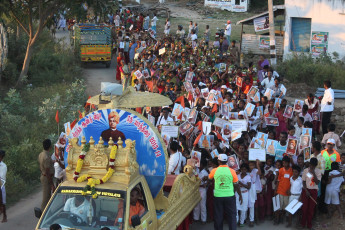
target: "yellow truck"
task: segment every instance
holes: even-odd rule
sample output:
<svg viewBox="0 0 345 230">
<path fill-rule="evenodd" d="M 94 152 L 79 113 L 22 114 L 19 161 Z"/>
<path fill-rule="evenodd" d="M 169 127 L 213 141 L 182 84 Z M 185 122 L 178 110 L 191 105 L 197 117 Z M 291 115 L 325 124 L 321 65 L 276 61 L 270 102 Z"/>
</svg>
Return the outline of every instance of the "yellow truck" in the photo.
<svg viewBox="0 0 345 230">
<path fill-rule="evenodd" d="M 156 128 L 145 118 L 131 109 L 147 99 L 151 102 L 158 98 L 157 103 L 150 104 L 146 102 L 145 106 L 150 105 L 160 106 L 167 98 L 157 94 L 137 92 L 129 88 L 123 95 L 109 100 L 108 105 L 100 104 L 103 109 L 92 112 L 81 119 L 71 132 L 66 148 L 68 153 L 65 158 L 67 180 L 60 184 L 44 210 L 35 209 L 35 214 L 39 219 L 36 230 L 47 230 L 52 224 L 57 223 L 64 229 L 98 230 L 104 227 L 114 230 L 132 229 L 149 230 L 169 230 L 176 229 L 189 214 L 201 199 L 199 192 L 200 180 L 195 175 L 192 164 L 187 164 L 184 169 L 184 173 L 174 176 L 169 175 L 169 181 L 172 177 L 170 192 L 163 191 L 164 183 L 166 186 L 168 158 L 165 145 Z M 117 122 L 116 131 L 124 134 L 114 143 L 113 136 L 107 137 L 108 127 L 100 128 L 101 124 L 106 124 L 109 120 L 109 127 L 112 128 L 112 121 Z M 101 98 L 97 95 L 87 102 Z M 132 104 L 133 98 L 138 98 Z M 102 133 L 97 137 L 96 132 Z M 95 137 L 90 136 L 91 132 Z M 161 170 L 162 174 L 157 173 Z"/>
<path fill-rule="evenodd" d="M 73 37 L 75 49 L 80 53 L 81 61 L 82 63 L 95 62 L 101 62 L 105 64 L 107 68 L 110 67 L 112 55 L 112 49 L 111 26 L 104 24 L 99 25 L 93 24 L 76 24 L 73 31 L 74 35 Z"/>
</svg>

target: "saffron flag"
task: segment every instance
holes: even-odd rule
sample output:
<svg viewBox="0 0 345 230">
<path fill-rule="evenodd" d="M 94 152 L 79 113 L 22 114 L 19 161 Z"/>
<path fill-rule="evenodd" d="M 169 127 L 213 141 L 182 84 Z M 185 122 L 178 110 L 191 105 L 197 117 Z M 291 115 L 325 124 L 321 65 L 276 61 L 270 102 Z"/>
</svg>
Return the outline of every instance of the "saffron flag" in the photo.
<svg viewBox="0 0 345 230">
<path fill-rule="evenodd" d="M 57 109 L 55 119 L 58 124 L 59 122 L 59 114 Z"/>
</svg>

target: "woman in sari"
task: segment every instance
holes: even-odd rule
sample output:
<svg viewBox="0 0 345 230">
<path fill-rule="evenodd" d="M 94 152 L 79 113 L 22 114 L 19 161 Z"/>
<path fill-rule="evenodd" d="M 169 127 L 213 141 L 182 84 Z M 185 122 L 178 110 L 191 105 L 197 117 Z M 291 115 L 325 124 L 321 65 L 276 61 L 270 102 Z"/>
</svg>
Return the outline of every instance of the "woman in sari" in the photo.
<svg viewBox="0 0 345 230">
<path fill-rule="evenodd" d="M 258 64 L 258 81 L 260 82 L 264 79 L 263 74 L 264 70 L 263 70 L 265 65 L 269 66 L 270 64 L 268 60 L 263 57 L 265 56 L 261 55 L 260 54 L 259 60 L 257 64 Z"/>
</svg>

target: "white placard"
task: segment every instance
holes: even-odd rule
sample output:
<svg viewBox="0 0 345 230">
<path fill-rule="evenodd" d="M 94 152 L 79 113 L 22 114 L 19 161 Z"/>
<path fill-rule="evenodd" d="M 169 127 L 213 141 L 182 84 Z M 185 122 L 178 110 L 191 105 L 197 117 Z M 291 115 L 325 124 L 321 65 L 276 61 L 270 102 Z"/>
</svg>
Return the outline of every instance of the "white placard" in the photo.
<svg viewBox="0 0 345 230">
<path fill-rule="evenodd" d="M 217 119 L 216 117 L 213 123 L 213 125 L 218 127 L 223 128 L 224 124 L 229 123 L 228 121 L 222 119 L 217 117 Z"/>
<path fill-rule="evenodd" d="M 247 131 L 247 121 L 245 120 L 230 120 L 232 126 L 232 130 L 236 130 Z"/>
<path fill-rule="evenodd" d="M 124 47 L 124 42 L 120 42 L 119 47 L 121 49 L 125 48 Z"/>
<path fill-rule="evenodd" d="M 160 49 L 159 50 L 159 55 L 161 55 L 165 53 L 166 52 L 165 47 Z"/>
<path fill-rule="evenodd" d="M 250 148 L 249 151 L 249 161 L 256 161 L 257 159 L 262 162 L 265 162 L 266 160 L 266 153 L 265 149 L 258 149 Z"/>
<path fill-rule="evenodd" d="M 171 137 L 176 138 L 178 137 L 178 128 L 180 127 L 176 126 L 169 126 L 163 125 L 161 129 L 162 136 L 164 134 L 165 134 Z"/>
<path fill-rule="evenodd" d="M 289 203 L 285 209 L 287 211 L 293 215 L 294 215 L 297 210 L 304 204 L 300 202 L 296 199 L 295 199 L 290 202 L 292 203 Z"/>
<path fill-rule="evenodd" d="M 280 203 L 279 194 L 277 195 L 272 198 L 273 204 L 273 206 L 274 212 L 280 209 Z"/>
</svg>

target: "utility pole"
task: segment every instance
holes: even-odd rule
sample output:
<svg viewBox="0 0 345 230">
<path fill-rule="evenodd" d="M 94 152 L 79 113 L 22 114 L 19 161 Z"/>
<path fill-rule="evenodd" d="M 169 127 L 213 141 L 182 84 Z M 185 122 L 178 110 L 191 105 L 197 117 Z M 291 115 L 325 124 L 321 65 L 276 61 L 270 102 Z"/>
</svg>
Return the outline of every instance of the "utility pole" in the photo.
<svg viewBox="0 0 345 230">
<path fill-rule="evenodd" d="M 268 0 L 268 4 L 269 20 L 269 25 L 270 43 L 270 57 L 271 65 L 274 66 L 277 64 L 276 57 L 276 50 L 275 33 L 274 19 L 273 4 L 273 0 Z"/>
</svg>

